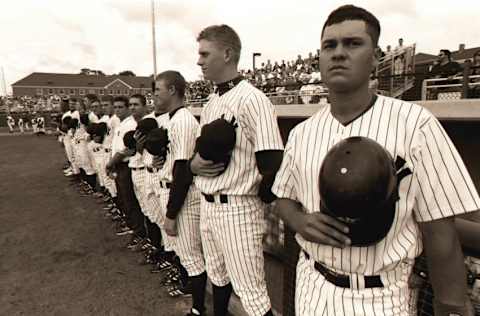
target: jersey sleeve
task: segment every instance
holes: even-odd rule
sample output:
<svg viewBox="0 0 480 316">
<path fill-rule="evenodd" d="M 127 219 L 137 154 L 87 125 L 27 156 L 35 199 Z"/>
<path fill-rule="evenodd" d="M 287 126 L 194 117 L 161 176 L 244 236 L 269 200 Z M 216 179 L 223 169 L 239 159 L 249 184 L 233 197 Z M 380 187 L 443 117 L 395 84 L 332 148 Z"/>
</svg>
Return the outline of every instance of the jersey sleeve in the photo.
<svg viewBox="0 0 480 316">
<path fill-rule="evenodd" d="M 411 150 L 413 159 L 414 175 L 414 180 L 417 187 L 414 211 L 417 221 L 424 222 L 452 216 L 477 210 L 480 205 L 480 200 L 477 191 L 463 161 L 451 140 L 437 119 L 430 114 L 425 120 L 413 137 Z"/>
<path fill-rule="evenodd" d="M 270 100 L 265 95 L 258 93 L 251 93 L 247 98 L 240 114 L 240 120 L 239 124 L 243 124 L 247 137 L 253 144 L 255 152 L 266 150 L 283 150 L 283 144 L 277 120 L 276 110 Z"/>
<path fill-rule="evenodd" d="M 297 192 L 295 188 L 294 163 L 295 144 L 294 137 L 294 131 L 292 131 L 287 142 L 283 155 L 283 159 L 280 167 L 276 175 L 275 180 L 272 187 L 272 192 L 279 198 L 286 198 L 297 201 L 298 199 Z"/>
<path fill-rule="evenodd" d="M 197 136 L 198 124 L 195 118 L 189 113 L 183 112 L 181 117 L 175 119 L 172 125 L 171 130 L 171 136 L 170 145 L 172 152 L 172 157 L 173 161 L 180 160 L 187 160 L 191 158 L 193 154 L 195 148 L 195 144 Z"/>
</svg>

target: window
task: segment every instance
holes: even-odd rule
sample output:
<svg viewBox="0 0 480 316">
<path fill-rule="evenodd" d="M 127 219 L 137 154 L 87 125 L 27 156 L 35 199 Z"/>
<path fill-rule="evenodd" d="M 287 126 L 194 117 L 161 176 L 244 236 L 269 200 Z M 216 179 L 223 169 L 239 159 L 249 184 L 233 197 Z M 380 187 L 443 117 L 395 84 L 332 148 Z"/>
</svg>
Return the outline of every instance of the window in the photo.
<svg viewBox="0 0 480 316">
<path fill-rule="evenodd" d="M 50 95 L 52 95 L 54 93 L 54 89 L 50 89 L 52 88 L 48 89 Z"/>
<path fill-rule="evenodd" d="M 109 94 L 112 95 L 114 94 L 114 91 L 113 90 L 109 90 Z"/>
<path fill-rule="evenodd" d="M 60 95 L 64 95 L 65 94 L 65 90 L 64 89 L 60 89 L 59 92 Z"/>
<path fill-rule="evenodd" d="M 74 89 L 70 89 L 70 95 L 74 95 L 75 94 L 75 90 Z"/>
<path fill-rule="evenodd" d="M 121 90 L 116 90 L 116 94 L 119 95 L 121 95 Z"/>
<path fill-rule="evenodd" d="M 125 90 L 124 91 L 124 95 L 129 95 L 129 90 L 127 89 Z"/>
<path fill-rule="evenodd" d="M 95 94 L 95 90 L 93 89 L 89 89 L 88 92 L 90 94 Z"/>
<path fill-rule="evenodd" d="M 104 95 L 104 90 L 102 89 L 100 89 L 99 92 L 100 95 Z"/>
<path fill-rule="evenodd" d="M 42 95 L 43 93 L 43 89 L 41 88 L 37 88 L 36 91 L 37 96 L 38 95 Z"/>
<path fill-rule="evenodd" d="M 83 89 L 79 89 L 79 95 L 84 95 L 85 94 L 85 90 Z"/>
</svg>

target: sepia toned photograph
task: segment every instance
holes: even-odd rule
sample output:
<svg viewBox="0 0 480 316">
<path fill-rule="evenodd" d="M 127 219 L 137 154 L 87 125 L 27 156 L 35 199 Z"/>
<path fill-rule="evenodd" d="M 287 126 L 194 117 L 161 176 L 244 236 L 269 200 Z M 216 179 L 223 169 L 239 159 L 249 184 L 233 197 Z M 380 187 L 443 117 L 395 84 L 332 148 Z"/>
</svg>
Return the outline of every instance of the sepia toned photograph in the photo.
<svg viewBox="0 0 480 316">
<path fill-rule="evenodd" d="M 0 0 L 0 174 L 4 175 L 0 185 L 0 315 L 235 316 L 480 316 L 480 21 L 480 0 L 412 0 L 300 1 L 163 0 Z"/>
</svg>

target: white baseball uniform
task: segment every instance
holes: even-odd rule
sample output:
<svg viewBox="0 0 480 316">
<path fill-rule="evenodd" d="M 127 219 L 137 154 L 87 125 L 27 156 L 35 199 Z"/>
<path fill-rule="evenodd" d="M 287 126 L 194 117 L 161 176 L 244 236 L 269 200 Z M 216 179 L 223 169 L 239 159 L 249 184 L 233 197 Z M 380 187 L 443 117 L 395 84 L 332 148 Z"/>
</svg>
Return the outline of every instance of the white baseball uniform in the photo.
<svg viewBox="0 0 480 316">
<path fill-rule="evenodd" d="M 87 144 L 88 134 L 85 130 L 85 126 L 82 124 L 80 124 L 80 127 L 76 129 L 73 135 L 74 151 L 74 157 L 76 164 L 79 168 L 83 169 L 87 175 L 91 175 L 95 174 L 95 170 L 92 164 L 88 151 Z"/>
<path fill-rule="evenodd" d="M 71 129 L 69 129 L 63 138 L 63 142 L 67 158 L 71 165 L 73 174 L 78 174 L 79 170 L 74 161 L 74 157 L 73 146 L 72 137 L 73 135 Z M 79 112 L 77 111 L 66 111 L 62 116 L 62 122 L 64 118 L 68 116 L 72 118 L 72 119 L 75 118 L 79 120 Z"/>
<path fill-rule="evenodd" d="M 229 82 L 229 90 L 221 95 L 213 94 L 201 112 L 200 127 L 223 116 L 229 122 L 234 116 L 238 125 L 236 129 L 236 143 L 229 164 L 223 173 L 216 177 L 195 176 L 195 184 L 203 194 L 212 195 L 215 202 L 207 202 L 205 195 L 201 200 L 201 231 L 207 271 L 212 283 L 218 286 L 224 286 L 231 280 L 234 291 L 239 295 L 246 312 L 250 315 L 264 315 L 271 307 L 265 282 L 262 238 L 265 230 L 264 211 L 264 204 L 257 195 L 261 178 L 256 163 L 255 152 L 267 150 L 283 150 L 283 145 L 274 107 L 269 99 L 260 91 L 245 80 L 241 80 L 236 85 L 234 81 Z"/>
<path fill-rule="evenodd" d="M 107 133 L 104 138 L 103 143 L 104 153 L 104 157 L 101 168 L 105 171 L 106 170 L 106 166 L 109 161 L 112 157 L 112 143 L 115 130 L 120 124 L 120 119 L 115 115 L 110 116 L 104 115 L 101 120 L 107 123 Z M 117 191 L 115 181 L 109 177 L 105 175 L 104 182 L 104 186 L 109 192 L 112 197 L 117 197 Z"/>
<path fill-rule="evenodd" d="M 295 300 L 296 315 L 408 315 L 410 293 L 407 282 L 415 259 L 422 251 L 422 240 L 418 223 L 460 214 L 478 209 L 480 205 L 478 194 L 461 158 L 448 136 L 436 118 L 422 106 L 379 95 L 370 108 L 350 123 L 343 125 L 332 115 L 328 106 L 294 128 L 290 133 L 281 168 L 278 172 L 272 191 L 280 198 L 287 198 L 299 202 L 307 213 L 320 212 L 320 201 L 318 177 L 322 162 L 329 149 L 341 140 L 353 136 L 361 136 L 371 138 L 383 146 L 394 159 L 401 158 L 406 161 L 404 168 L 409 168 L 413 173 L 402 179 L 399 185 L 399 199 L 393 224 L 385 238 L 376 244 L 365 247 L 346 247 L 342 249 L 307 241 L 297 234 L 296 238 L 302 249 L 298 263 Z M 350 287 L 345 288 L 329 283 L 315 267 L 315 261 L 330 270 L 349 277 Z M 379 276 L 383 286 L 367 287 L 365 276 Z"/>
<path fill-rule="evenodd" d="M 24 123 L 22 118 L 19 118 L 18 121 L 18 126 L 20 130 L 20 131 L 23 135 L 24 131 Z"/>
<path fill-rule="evenodd" d="M 36 131 L 41 132 L 45 133 L 46 132 L 45 127 L 45 121 L 44 117 L 38 117 L 37 120 L 37 126 L 38 130 Z"/>
<path fill-rule="evenodd" d="M 202 245 L 200 233 L 200 194 L 197 188 L 192 184 L 185 198 L 184 203 L 179 213 L 176 218 L 177 228 L 177 236 L 173 237 L 165 234 L 164 237 L 179 257 L 182 265 L 187 271 L 189 276 L 195 276 L 199 275 L 205 271 L 205 263 L 202 251 Z M 167 120 L 164 126 L 167 130 L 170 143 L 164 166 L 159 170 L 158 175 L 160 185 L 158 189 L 161 209 L 164 213 L 163 216 L 166 217 L 167 207 L 170 191 L 169 185 L 173 182 L 173 170 L 175 161 L 180 160 L 188 160 L 193 156 L 199 123 L 188 109 L 182 107 L 167 115 Z"/>
<path fill-rule="evenodd" d="M 9 131 L 11 132 L 15 131 L 12 129 L 14 129 L 15 121 L 12 116 L 7 116 L 7 124 L 9 128 Z"/>
</svg>

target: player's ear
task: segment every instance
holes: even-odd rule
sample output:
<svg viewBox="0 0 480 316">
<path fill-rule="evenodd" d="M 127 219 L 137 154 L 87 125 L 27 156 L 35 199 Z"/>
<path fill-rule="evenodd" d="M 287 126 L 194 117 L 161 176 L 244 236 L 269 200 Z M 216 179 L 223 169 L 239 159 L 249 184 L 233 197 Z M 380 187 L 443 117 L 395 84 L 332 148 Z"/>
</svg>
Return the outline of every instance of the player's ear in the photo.
<svg viewBox="0 0 480 316">
<path fill-rule="evenodd" d="M 228 62 L 232 61 L 233 57 L 233 52 L 232 48 L 227 47 L 226 49 L 225 47 L 224 53 L 224 57 L 225 63 L 230 63 Z"/>
<path fill-rule="evenodd" d="M 381 49 L 377 46 L 374 50 L 374 52 L 372 58 L 372 71 L 376 69 L 379 63 L 379 61 L 381 54 Z"/>
</svg>

